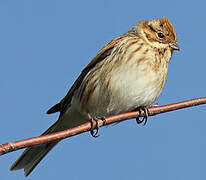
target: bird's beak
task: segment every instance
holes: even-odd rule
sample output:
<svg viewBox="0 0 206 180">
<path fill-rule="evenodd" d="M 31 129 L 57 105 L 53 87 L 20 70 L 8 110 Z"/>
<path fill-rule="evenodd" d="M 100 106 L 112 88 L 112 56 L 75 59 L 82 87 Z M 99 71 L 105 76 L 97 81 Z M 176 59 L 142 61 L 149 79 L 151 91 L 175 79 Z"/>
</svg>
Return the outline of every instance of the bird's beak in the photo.
<svg viewBox="0 0 206 180">
<path fill-rule="evenodd" d="M 170 47 L 174 50 L 178 50 L 179 52 L 180 48 L 179 45 L 176 43 L 170 43 Z"/>
</svg>

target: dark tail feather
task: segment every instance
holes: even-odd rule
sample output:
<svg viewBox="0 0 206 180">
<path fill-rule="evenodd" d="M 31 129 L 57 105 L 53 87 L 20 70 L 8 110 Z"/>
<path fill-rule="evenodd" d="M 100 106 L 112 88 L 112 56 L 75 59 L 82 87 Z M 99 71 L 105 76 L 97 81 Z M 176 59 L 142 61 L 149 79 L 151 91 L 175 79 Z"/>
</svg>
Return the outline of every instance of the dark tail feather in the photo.
<svg viewBox="0 0 206 180">
<path fill-rule="evenodd" d="M 24 169 L 25 175 L 26 176 L 28 176 L 32 171 L 38 164 L 47 154 L 59 141 L 53 141 L 55 142 L 50 142 L 48 143 L 35 146 L 27 148 L 22 154 L 14 163 L 11 167 L 10 170 L 13 170 Z M 49 134 L 55 132 L 56 128 L 56 126 L 57 122 L 54 124 L 42 134 Z"/>
</svg>

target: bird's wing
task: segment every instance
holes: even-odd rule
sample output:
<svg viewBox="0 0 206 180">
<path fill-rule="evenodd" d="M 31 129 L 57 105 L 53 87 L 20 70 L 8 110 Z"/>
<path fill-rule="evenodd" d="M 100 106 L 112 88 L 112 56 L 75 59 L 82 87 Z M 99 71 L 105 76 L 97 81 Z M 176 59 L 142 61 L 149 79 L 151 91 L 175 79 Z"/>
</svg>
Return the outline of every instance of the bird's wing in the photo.
<svg viewBox="0 0 206 180">
<path fill-rule="evenodd" d="M 75 82 L 66 95 L 59 103 L 50 108 L 47 112 L 47 114 L 55 113 L 56 112 L 60 111 L 60 113 L 63 113 L 67 108 L 70 104 L 75 91 L 79 88 L 84 78 L 90 70 L 96 66 L 96 64 L 97 64 L 105 59 L 111 52 L 115 46 L 117 44 L 124 38 L 126 34 L 115 39 L 110 42 L 100 50 L 97 54 L 92 60 L 82 71 L 80 75 Z"/>
</svg>

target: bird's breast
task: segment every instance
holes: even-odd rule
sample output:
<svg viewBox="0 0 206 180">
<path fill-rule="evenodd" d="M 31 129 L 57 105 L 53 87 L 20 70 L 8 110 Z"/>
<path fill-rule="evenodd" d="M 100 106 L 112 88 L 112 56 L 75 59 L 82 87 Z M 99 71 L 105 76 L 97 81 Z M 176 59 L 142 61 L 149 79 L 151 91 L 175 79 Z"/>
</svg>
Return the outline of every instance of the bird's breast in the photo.
<svg viewBox="0 0 206 180">
<path fill-rule="evenodd" d="M 81 107 L 84 111 L 89 113 L 94 116 L 105 116 L 115 114 L 132 110 L 138 107 L 145 106 L 152 104 L 161 92 L 166 80 L 168 64 L 164 59 L 157 59 L 152 51 L 152 49 L 147 47 L 142 44 L 142 41 L 138 41 L 136 45 L 133 40 L 129 47 L 125 50 L 118 47 L 114 50 L 112 54 L 106 59 L 93 68 L 87 75 L 84 79 L 78 91 L 78 100 Z"/>
</svg>

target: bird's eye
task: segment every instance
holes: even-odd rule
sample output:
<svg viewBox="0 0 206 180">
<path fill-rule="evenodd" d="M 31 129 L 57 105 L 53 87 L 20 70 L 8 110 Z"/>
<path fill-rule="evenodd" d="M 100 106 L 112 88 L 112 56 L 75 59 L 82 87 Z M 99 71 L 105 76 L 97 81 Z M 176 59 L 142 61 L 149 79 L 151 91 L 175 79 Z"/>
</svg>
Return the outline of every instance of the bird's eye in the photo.
<svg viewBox="0 0 206 180">
<path fill-rule="evenodd" d="M 164 34 L 160 32 L 158 33 L 158 37 L 162 39 L 163 37 L 164 39 Z"/>
</svg>

